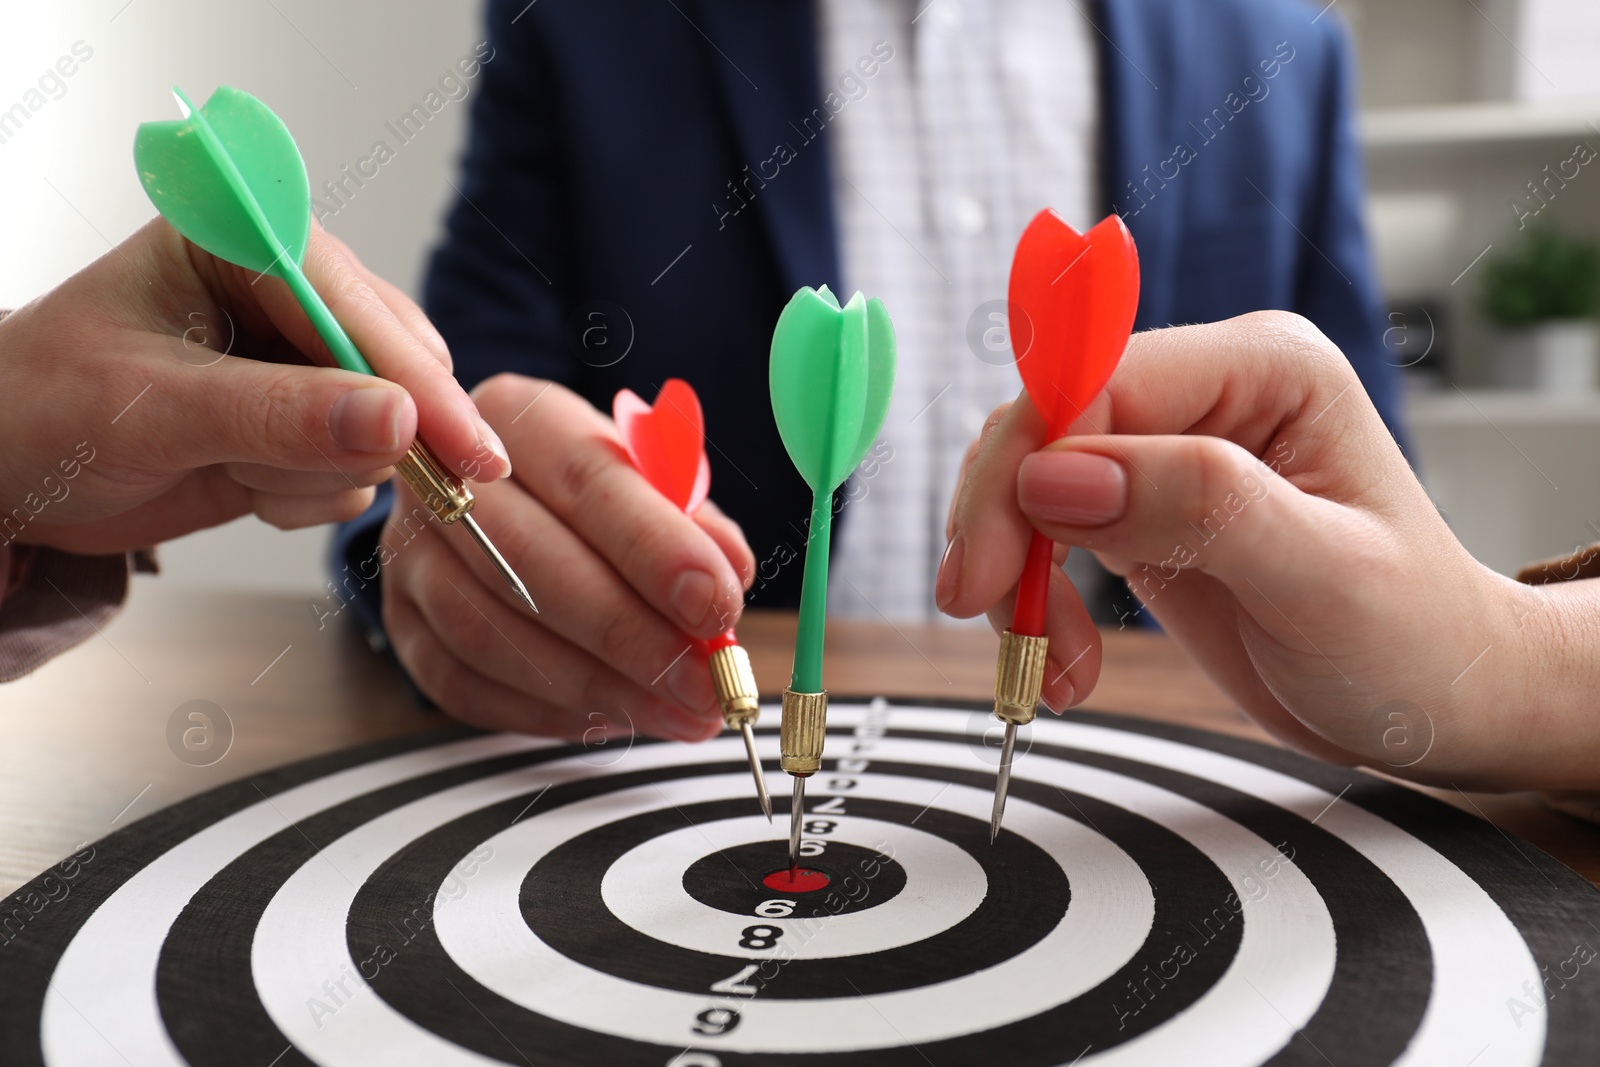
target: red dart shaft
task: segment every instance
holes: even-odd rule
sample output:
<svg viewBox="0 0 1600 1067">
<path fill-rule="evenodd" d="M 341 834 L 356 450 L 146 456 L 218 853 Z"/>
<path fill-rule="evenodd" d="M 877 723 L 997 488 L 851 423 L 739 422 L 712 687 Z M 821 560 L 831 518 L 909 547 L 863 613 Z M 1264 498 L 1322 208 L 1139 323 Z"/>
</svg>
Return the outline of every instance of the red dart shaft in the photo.
<svg viewBox="0 0 1600 1067">
<path fill-rule="evenodd" d="M 1024 569 L 1019 583 L 1011 630 L 1020 635 L 1039 637 L 1045 636 L 1046 608 L 1050 574 L 1054 564 L 1053 557 L 1054 547 L 1052 541 L 1036 530 L 1032 536 Z"/>
</svg>

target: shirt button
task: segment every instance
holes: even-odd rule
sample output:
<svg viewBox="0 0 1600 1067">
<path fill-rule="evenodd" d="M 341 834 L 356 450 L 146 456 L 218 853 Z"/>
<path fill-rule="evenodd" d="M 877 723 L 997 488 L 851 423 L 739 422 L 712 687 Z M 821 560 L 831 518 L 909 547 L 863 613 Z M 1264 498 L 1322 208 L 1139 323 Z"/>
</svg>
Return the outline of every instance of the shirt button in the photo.
<svg viewBox="0 0 1600 1067">
<path fill-rule="evenodd" d="M 950 210 L 952 223 L 960 234 L 970 238 L 983 232 L 987 224 L 987 210 L 979 200 L 966 194 L 957 194 L 952 198 Z"/>
</svg>

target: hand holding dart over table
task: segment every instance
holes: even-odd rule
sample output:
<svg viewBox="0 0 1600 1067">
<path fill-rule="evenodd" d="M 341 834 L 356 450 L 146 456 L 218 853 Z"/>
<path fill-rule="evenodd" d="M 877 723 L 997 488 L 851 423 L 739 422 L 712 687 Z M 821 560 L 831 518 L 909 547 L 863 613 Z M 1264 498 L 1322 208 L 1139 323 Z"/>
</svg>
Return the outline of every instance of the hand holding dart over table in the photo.
<svg viewBox="0 0 1600 1067">
<path fill-rule="evenodd" d="M 1051 210 L 1045 208 L 1027 226 L 1014 255 L 1008 295 L 1012 347 L 1028 397 L 1045 422 L 1049 441 L 1062 437 L 1109 380 L 1128 342 L 1138 304 L 1139 276 L 1137 252 L 1130 233 L 1119 217 L 1112 214 L 1081 236 Z M 1045 631 L 1046 600 L 1050 574 L 1055 567 L 1053 542 L 1035 530 L 1018 588 L 1012 623 L 1002 636 L 996 675 L 994 715 L 1006 725 L 990 827 L 991 843 L 998 834 L 1006 801 L 1018 727 L 1034 721 L 1049 647 Z"/>
<path fill-rule="evenodd" d="M 653 407 L 629 389 L 619 390 L 613 401 L 613 419 L 631 461 L 648 482 L 687 515 L 693 515 L 707 499 L 710 486 L 710 463 L 704 449 L 704 426 L 700 402 L 691 385 L 679 379 L 670 379 L 662 385 Z M 746 651 L 739 646 L 732 627 L 715 637 L 697 642 L 710 658 L 713 683 L 726 725 L 741 730 L 761 809 L 771 822 L 771 803 L 754 740 L 753 726 L 759 716 L 759 694 Z"/>
<path fill-rule="evenodd" d="M 183 119 L 142 124 L 135 140 L 135 159 L 142 184 L 157 209 L 186 239 L 218 258 L 257 272 L 285 280 L 332 356 L 342 369 L 373 376 L 373 370 L 301 270 L 311 226 L 310 187 L 303 160 L 285 125 L 264 103 L 241 91 L 222 85 L 199 110 L 175 89 Z M 505 582 L 532 611 L 537 611 L 528 591 L 470 514 L 475 500 L 464 479 L 450 472 L 419 438 L 395 469 L 442 524 L 463 524 Z"/>
</svg>

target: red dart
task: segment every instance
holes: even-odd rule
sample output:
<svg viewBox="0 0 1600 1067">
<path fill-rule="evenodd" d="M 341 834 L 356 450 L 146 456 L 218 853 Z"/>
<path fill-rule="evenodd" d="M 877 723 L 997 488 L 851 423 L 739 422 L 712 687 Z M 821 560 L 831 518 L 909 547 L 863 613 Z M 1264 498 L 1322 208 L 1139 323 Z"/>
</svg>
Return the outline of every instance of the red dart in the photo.
<svg viewBox="0 0 1600 1067">
<path fill-rule="evenodd" d="M 1119 216 L 1110 215 L 1081 235 L 1049 208 L 1039 212 L 1024 231 L 1014 256 L 1009 283 L 1008 304 L 1012 345 L 1026 392 L 1046 423 L 1049 442 L 1061 437 L 1103 389 L 1127 345 L 1138 304 L 1139 278 L 1137 252 L 1131 235 Z M 1003 634 L 996 680 L 995 714 L 1006 726 L 991 822 L 991 842 L 997 836 L 1004 810 L 1017 727 L 1033 721 L 1041 691 L 1048 644 L 1044 631 L 1049 577 L 1053 568 L 1053 544 L 1036 530 L 1031 539 L 1010 628 Z"/>
<path fill-rule="evenodd" d="M 703 411 L 692 386 L 680 379 L 670 379 L 660 388 L 653 406 L 628 389 L 621 389 L 614 398 L 613 417 L 630 459 L 647 481 L 686 514 L 692 515 L 706 499 L 710 488 L 710 466 L 704 447 Z M 739 646 L 733 628 L 715 637 L 695 642 L 709 655 L 714 685 L 727 726 L 741 730 L 761 806 L 770 823 L 771 807 L 751 728 L 759 716 L 759 697 L 747 653 Z"/>
</svg>

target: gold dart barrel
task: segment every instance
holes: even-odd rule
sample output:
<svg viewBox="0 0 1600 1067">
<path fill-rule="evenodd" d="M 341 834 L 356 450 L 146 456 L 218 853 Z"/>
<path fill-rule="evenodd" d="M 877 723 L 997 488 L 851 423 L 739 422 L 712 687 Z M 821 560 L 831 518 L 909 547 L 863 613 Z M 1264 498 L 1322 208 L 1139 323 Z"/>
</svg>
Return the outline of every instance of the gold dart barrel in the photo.
<svg viewBox="0 0 1600 1067">
<path fill-rule="evenodd" d="M 506 584 L 534 613 L 538 611 L 526 587 L 469 513 L 475 505 L 475 498 L 465 481 L 449 472 L 419 438 L 396 466 L 397 472 L 415 494 L 443 525 L 462 522 Z"/>
<path fill-rule="evenodd" d="M 417 496 L 443 524 L 452 524 L 472 510 L 475 504 L 475 498 L 463 479 L 455 477 L 440 463 L 423 442 L 418 439 L 396 467 L 397 472 Z"/>
<path fill-rule="evenodd" d="M 991 844 L 998 838 L 1011 776 L 1017 728 L 1033 722 L 1042 692 L 1043 678 L 1048 648 L 1048 638 L 1022 635 L 1007 629 L 1002 636 L 996 672 L 994 714 L 1006 727 L 991 816 L 990 838 Z"/>
<path fill-rule="evenodd" d="M 717 650 L 710 655 L 710 667 L 717 698 L 726 723 L 730 728 L 739 728 L 746 722 L 754 724 L 759 716 L 759 694 L 748 654 L 740 645 L 731 645 Z"/>
<path fill-rule="evenodd" d="M 747 652 L 739 645 L 735 644 L 715 650 L 709 658 L 714 687 L 726 724 L 741 731 L 760 806 L 769 822 L 772 818 L 771 803 L 755 744 L 753 725 L 759 717 L 759 693 Z"/>
<path fill-rule="evenodd" d="M 1010 725 L 1027 725 L 1034 720 L 1041 695 L 1049 638 L 1020 635 L 1008 629 L 1002 635 L 996 675 L 994 713 L 999 720 Z"/>
<path fill-rule="evenodd" d="M 826 691 L 818 693 L 797 693 L 786 687 L 782 699 L 782 719 L 780 729 L 780 765 L 784 771 L 796 776 L 807 776 L 817 772 L 820 768 L 825 736 L 828 695 Z"/>
<path fill-rule="evenodd" d="M 780 731 L 780 767 L 795 777 L 791 805 L 791 819 L 789 849 L 791 871 L 797 867 L 804 808 L 804 791 L 805 779 L 819 770 L 825 737 L 828 695 L 826 691 L 815 693 L 798 693 L 786 687 L 783 692 Z"/>
</svg>

